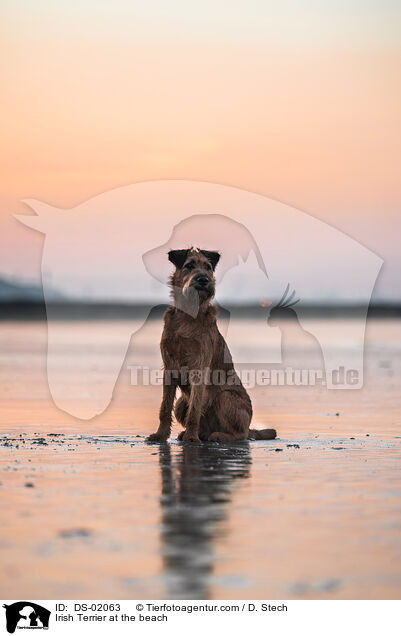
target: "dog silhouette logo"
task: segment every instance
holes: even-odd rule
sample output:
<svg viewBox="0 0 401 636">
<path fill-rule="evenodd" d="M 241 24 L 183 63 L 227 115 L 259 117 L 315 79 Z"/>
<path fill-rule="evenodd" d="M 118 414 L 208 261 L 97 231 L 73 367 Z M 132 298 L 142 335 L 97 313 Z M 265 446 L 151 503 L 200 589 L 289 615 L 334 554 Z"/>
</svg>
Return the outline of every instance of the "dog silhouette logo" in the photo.
<svg viewBox="0 0 401 636">
<path fill-rule="evenodd" d="M 8 633 L 13 634 L 16 629 L 48 629 L 49 621 L 51 612 L 47 609 L 37 604 L 30 601 L 20 601 L 9 605 L 5 604 L 3 606 L 6 612 L 6 626 Z"/>
<path fill-rule="evenodd" d="M 23 200 L 36 214 L 15 215 L 18 221 L 44 235 L 42 278 L 47 318 L 47 375 L 50 392 L 56 407 L 85 421 L 103 413 L 109 405 L 129 347 L 141 354 L 140 332 L 153 308 L 169 298 L 168 278 L 170 274 L 167 251 L 198 246 L 221 253 L 221 260 L 216 270 L 217 302 L 225 308 L 224 299 L 232 299 L 227 337 L 227 344 L 237 364 L 275 363 L 287 340 L 290 345 L 289 335 L 299 336 L 322 360 L 329 389 L 357 389 L 363 386 L 365 331 L 369 303 L 383 260 L 354 239 L 327 223 L 291 206 L 255 193 L 214 183 L 179 180 L 163 180 L 131 184 L 99 194 L 70 209 L 61 209 L 34 199 Z M 113 351 L 109 356 L 103 328 L 86 329 L 83 343 L 82 323 L 68 313 L 59 315 L 64 303 L 54 298 L 54 290 L 76 309 L 97 303 L 126 301 L 136 307 L 134 320 L 115 320 L 113 326 Z M 240 306 L 262 297 L 274 303 L 272 320 L 267 324 L 263 315 L 265 332 L 257 346 L 253 346 L 252 332 L 244 333 Z M 336 305 L 357 304 L 352 321 L 330 320 L 330 330 L 324 320 L 308 321 L 308 304 L 321 303 L 327 307 L 327 317 L 336 318 Z M 294 309 L 286 298 L 276 306 L 289 280 L 301 300 Z M 358 382 L 334 381 L 333 374 L 343 367 L 345 375 L 356 372 Z M 352 343 L 348 350 L 342 345 Z"/>
</svg>

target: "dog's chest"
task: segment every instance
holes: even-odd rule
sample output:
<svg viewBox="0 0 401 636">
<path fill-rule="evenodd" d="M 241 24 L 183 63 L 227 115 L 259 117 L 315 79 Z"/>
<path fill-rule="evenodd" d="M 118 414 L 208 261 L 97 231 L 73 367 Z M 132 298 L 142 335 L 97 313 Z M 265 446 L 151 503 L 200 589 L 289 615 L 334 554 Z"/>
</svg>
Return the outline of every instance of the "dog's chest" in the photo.
<svg viewBox="0 0 401 636">
<path fill-rule="evenodd" d="M 173 368 L 177 369 L 185 366 L 191 369 L 203 368 L 212 358 L 217 331 L 215 328 L 206 328 L 202 325 L 193 325 L 185 323 L 177 325 L 173 329 L 171 325 L 165 328 L 163 334 L 161 342 L 161 351 L 164 365 L 169 368 Z"/>
</svg>

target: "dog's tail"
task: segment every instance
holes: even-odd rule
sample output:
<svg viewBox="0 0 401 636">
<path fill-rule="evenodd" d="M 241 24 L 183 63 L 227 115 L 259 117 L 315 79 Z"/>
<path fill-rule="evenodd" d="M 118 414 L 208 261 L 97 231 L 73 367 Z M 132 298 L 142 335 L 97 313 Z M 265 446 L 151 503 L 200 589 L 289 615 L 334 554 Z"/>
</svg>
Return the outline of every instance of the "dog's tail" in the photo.
<svg viewBox="0 0 401 636">
<path fill-rule="evenodd" d="M 275 429 L 265 429 L 259 430 L 253 429 L 249 429 L 248 434 L 248 439 L 255 440 L 268 440 L 275 439 L 277 435 L 277 433 Z"/>
</svg>

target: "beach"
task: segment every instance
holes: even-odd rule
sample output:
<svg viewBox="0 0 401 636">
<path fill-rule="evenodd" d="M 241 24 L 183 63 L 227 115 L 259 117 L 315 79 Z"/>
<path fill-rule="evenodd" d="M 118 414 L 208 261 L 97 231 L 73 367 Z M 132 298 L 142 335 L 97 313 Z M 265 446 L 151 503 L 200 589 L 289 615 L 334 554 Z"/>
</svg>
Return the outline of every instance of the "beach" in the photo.
<svg viewBox="0 0 401 636">
<path fill-rule="evenodd" d="M 330 390 L 320 386 L 256 386 L 249 389 L 254 408 L 254 428 L 276 427 L 277 440 L 221 444 L 184 445 L 176 441 L 180 426 L 174 424 L 170 444 L 146 444 L 145 437 L 156 429 L 162 386 L 133 386 L 131 368 L 139 364 L 161 368 L 158 349 L 161 325 L 157 320 L 145 325 L 130 345 L 108 408 L 100 415 L 84 421 L 55 407 L 49 389 L 46 370 L 47 326 L 45 322 L 2 321 L 0 333 L 1 370 L 0 397 L 0 493 L 3 513 L 0 528 L 1 572 L 0 594 L 3 598 L 188 599 L 396 599 L 401 594 L 401 421 L 399 408 L 401 320 L 371 319 L 366 328 L 364 388 L 356 390 Z M 68 399 L 90 405 L 91 393 L 83 384 L 80 396 L 69 390 L 69 379 L 74 372 L 74 349 L 70 342 L 85 342 L 86 334 L 98 332 L 103 338 L 96 372 L 100 382 L 127 325 L 117 320 L 65 323 L 68 369 L 64 366 L 66 351 L 60 353 L 60 379 L 66 371 L 65 389 Z M 249 346 L 258 345 L 259 324 L 248 319 L 239 328 L 252 335 Z M 352 338 L 341 343 L 345 350 L 354 346 Z M 141 325 L 130 325 L 134 333 Z"/>
</svg>

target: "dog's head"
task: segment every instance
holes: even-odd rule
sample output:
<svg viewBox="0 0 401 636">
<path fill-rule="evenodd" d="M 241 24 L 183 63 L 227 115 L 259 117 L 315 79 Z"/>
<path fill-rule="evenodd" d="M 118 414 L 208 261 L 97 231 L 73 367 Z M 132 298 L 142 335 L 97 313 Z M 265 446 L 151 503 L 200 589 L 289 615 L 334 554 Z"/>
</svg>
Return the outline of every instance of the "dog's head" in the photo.
<svg viewBox="0 0 401 636">
<path fill-rule="evenodd" d="M 185 297 L 195 290 L 198 295 L 200 303 L 208 302 L 214 295 L 215 291 L 215 283 L 214 270 L 220 258 L 219 252 L 190 248 L 179 250 L 171 250 L 168 254 L 168 258 L 174 265 L 176 269 L 170 281 L 174 293 L 178 290 Z"/>
</svg>

